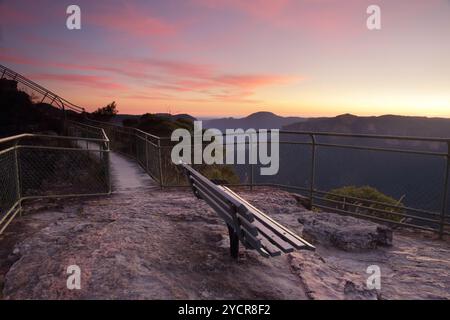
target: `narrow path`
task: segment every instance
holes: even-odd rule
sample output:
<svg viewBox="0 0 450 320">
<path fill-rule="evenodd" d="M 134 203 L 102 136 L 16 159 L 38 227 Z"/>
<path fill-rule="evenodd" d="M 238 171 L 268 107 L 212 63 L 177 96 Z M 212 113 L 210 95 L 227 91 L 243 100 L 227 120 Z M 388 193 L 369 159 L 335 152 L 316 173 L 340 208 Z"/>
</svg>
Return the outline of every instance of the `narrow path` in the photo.
<svg viewBox="0 0 450 320">
<path fill-rule="evenodd" d="M 130 191 L 133 189 L 141 189 L 151 187 L 156 187 L 157 183 L 139 166 L 137 165 L 135 161 L 115 152 L 111 151 L 110 154 L 110 163 L 112 180 L 113 188 L 113 192 L 125 192 Z"/>
</svg>

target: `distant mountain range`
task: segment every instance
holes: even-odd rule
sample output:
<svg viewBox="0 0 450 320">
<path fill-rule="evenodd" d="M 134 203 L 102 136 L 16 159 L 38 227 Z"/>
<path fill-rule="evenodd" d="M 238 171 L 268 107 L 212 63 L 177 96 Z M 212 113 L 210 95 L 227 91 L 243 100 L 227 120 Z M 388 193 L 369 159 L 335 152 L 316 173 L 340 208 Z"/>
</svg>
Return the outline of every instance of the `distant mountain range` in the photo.
<svg viewBox="0 0 450 320">
<path fill-rule="evenodd" d="M 203 120 L 203 128 L 215 128 L 222 130 L 239 128 L 246 129 L 252 128 L 259 129 L 278 129 L 292 131 L 328 132 L 341 133 L 411 136 L 450 138 L 450 118 L 439 118 L 417 117 L 392 115 L 372 116 L 363 117 L 350 114 L 345 114 L 334 117 L 308 118 L 298 117 L 285 117 L 277 115 L 271 112 L 265 112 L 264 111 L 254 113 L 242 118 L 235 118 L 231 117 Z M 155 115 L 175 120 L 178 119 L 188 119 L 194 121 L 198 119 L 188 114 L 180 114 L 172 115 L 164 113 L 159 113 Z M 141 117 L 140 115 L 117 114 L 111 121 L 121 125 L 123 120 L 128 119 L 137 119 Z"/>
<path fill-rule="evenodd" d="M 344 114 L 336 117 L 328 118 L 312 118 L 299 122 L 286 125 L 281 129 L 292 131 L 330 132 L 339 133 L 367 134 L 382 135 L 391 135 L 423 137 L 431 137 L 450 138 L 450 119 L 444 118 L 438 118 L 416 117 L 389 115 L 365 117 L 361 117 L 349 114 Z"/>
<path fill-rule="evenodd" d="M 301 122 L 306 120 L 305 118 L 295 117 L 283 117 L 270 112 L 257 112 L 245 117 L 241 118 L 235 118 L 231 117 L 227 118 L 212 119 L 203 121 L 204 128 L 215 128 L 220 130 L 240 128 L 245 129 L 251 128 L 258 129 L 279 129 L 287 125 Z"/>
</svg>

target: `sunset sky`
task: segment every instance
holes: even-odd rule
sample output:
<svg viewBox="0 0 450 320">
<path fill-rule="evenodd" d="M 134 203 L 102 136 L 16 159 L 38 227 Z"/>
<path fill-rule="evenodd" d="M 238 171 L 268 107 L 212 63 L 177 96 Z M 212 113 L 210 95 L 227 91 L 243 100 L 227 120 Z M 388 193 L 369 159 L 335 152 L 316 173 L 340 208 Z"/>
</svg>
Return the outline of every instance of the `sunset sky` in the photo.
<svg viewBox="0 0 450 320">
<path fill-rule="evenodd" d="M 30 78 L 75 103 L 92 110 L 115 100 L 121 113 L 140 114 L 150 112 L 188 113 L 197 116 L 240 116 L 263 110 L 283 115 L 308 116 L 333 116 L 344 113 L 364 115 L 396 114 L 450 117 L 450 0 L 231 0 L 101 1 L 38 1 L 4 0 L 0 2 L 0 63 Z M 82 30 L 67 30 L 66 25 L 66 7 L 75 3 L 81 7 Z M 367 7 L 372 4 L 381 6 L 382 30 L 370 31 L 366 28 Z"/>
</svg>

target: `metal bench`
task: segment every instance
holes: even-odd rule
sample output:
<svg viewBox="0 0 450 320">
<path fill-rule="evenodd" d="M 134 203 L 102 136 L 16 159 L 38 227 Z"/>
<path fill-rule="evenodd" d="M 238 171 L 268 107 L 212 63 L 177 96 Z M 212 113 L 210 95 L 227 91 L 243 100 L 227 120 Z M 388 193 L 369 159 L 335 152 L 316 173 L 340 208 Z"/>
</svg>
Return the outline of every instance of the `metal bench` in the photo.
<svg viewBox="0 0 450 320">
<path fill-rule="evenodd" d="M 225 186 L 215 184 L 190 166 L 186 164 L 180 164 L 184 170 L 195 196 L 206 201 L 227 224 L 230 238 L 230 255 L 237 260 L 239 251 L 239 241 L 248 249 L 253 249 L 260 253 L 263 257 L 271 257 L 276 256 L 296 250 L 315 250 L 314 246 L 309 243 L 256 208 L 231 190 Z"/>
</svg>

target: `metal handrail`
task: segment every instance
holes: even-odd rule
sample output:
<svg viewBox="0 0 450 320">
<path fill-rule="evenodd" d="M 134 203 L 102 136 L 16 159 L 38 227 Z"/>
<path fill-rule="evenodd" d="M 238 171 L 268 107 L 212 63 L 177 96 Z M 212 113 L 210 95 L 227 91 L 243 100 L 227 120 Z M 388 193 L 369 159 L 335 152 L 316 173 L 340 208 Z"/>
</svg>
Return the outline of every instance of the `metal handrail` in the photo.
<svg viewBox="0 0 450 320">
<path fill-rule="evenodd" d="M 170 137 L 162 137 L 151 134 L 144 131 L 140 129 L 131 127 L 125 127 L 109 123 L 91 119 L 88 117 L 86 117 L 86 120 L 92 122 L 97 123 L 101 125 L 110 126 L 114 127 L 117 129 L 121 129 L 127 131 L 127 130 L 132 131 L 134 131 L 142 134 L 147 137 L 150 137 L 157 140 L 162 140 L 169 139 L 170 141 Z"/>
<path fill-rule="evenodd" d="M 45 88 L 22 75 L 0 64 L 0 68 L 1 78 L 2 80 L 6 75 L 12 80 L 16 81 L 37 92 L 43 95 L 42 103 L 46 98 L 52 99 L 50 105 L 56 102 L 60 102 L 57 105 L 60 109 L 65 110 L 66 108 L 76 112 L 81 113 L 85 112 L 85 109 L 68 101 L 51 91 Z"/>
<path fill-rule="evenodd" d="M 57 136 L 41 134 L 34 134 L 26 133 L 0 139 L 0 145 L 7 143 L 11 143 L 14 145 L 0 150 L 0 155 L 7 155 L 8 152 L 12 152 L 16 170 L 13 174 L 14 178 L 10 179 L 11 183 L 5 184 L 11 186 L 17 186 L 17 190 L 14 191 L 14 196 L 13 200 L 7 208 L 2 208 L 6 211 L 0 217 L 0 235 L 16 216 L 21 215 L 22 205 L 22 201 L 30 199 L 53 198 L 80 197 L 104 195 L 111 195 L 111 185 L 109 151 L 109 139 L 102 128 L 95 127 L 70 121 L 70 125 L 76 125 L 83 128 L 87 128 L 97 130 L 102 138 L 89 138 L 73 136 Z M 19 169 L 20 150 L 29 149 L 51 150 L 63 153 L 76 151 L 87 152 L 98 152 L 101 165 L 104 167 L 106 174 L 106 181 L 104 182 L 105 192 L 94 192 L 86 193 L 86 191 L 75 193 L 74 191 L 51 195 L 46 195 L 45 189 L 40 195 L 29 195 L 22 193 L 22 182 L 23 176 Z M 37 145 L 33 145 L 21 144 L 21 141 L 29 138 L 39 138 L 54 141 L 58 140 L 67 141 L 86 141 L 86 149 L 74 147 Z M 98 149 L 91 149 L 88 142 L 103 146 Z"/>
<path fill-rule="evenodd" d="M 67 123 L 70 123 L 79 126 L 81 126 L 96 130 L 100 131 L 101 135 L 103 136 L 103 140 L 102 141 L 106 142 L 110 142 L 110 140 L 106 134 L 103 128 L 99 127 L 97 127 L 83 123 L 72 121 L 68 120 Z"/>
<path fill-rule="evenodd" d="M 70 136 L 58 136 L 39 134 L 33 134 L 25 133 L 27 134 L 22 134 L 8 137 L 0 139 L 0 143 L 10 142 L 11 141 L 18 140 L 29 137 L 42 138 L 56 139 L 65 140 L 79 140 L 97 142 L 109 142 L 108 138 L 105 139 L 93 138 L 76 137 Z"/>
</svg>

